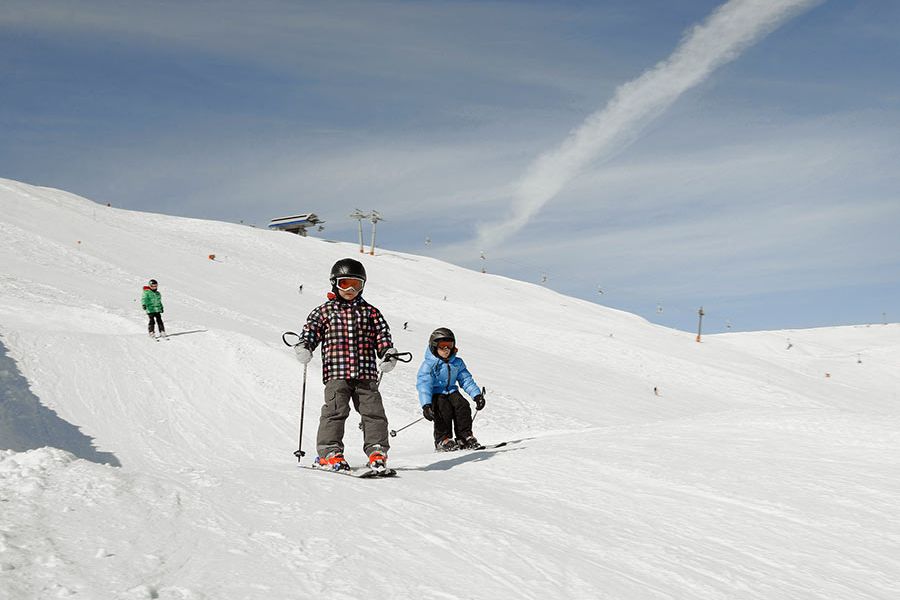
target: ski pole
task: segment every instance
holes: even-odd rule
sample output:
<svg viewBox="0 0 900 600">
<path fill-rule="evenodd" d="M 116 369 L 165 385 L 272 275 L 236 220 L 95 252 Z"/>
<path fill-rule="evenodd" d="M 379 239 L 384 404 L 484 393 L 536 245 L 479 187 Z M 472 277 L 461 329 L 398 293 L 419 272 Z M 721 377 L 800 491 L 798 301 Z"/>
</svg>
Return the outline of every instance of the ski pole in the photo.
<svg viewBox="0 0 900 600">
<path fill-rule="evenodd" d="M 302 449 L 302 442 L 305 406 L 306 385 L 308 364 L 304 364 L 303 377 L 301 396 L 300 422 L 299 427 L 299 435 L 298 448 L 294 453 L 298 460 L 299 463 L 306 453 Z"/>
<path fill-rule="evenodd" d="M 299 435 L 298 448 L 293 454 L 297 457 L 298 463 L 306 455 L 302 448 L 302 440 L 304 419 L 307 376 L 308 364 L 304 364 L 301 394 L 301 404 L 299 424 Z M 293 348 L 300 344 L 302 340 L 296 333 L 289 331 L 283 334 L 282 339 L 287 346 Z M 298 340 L 294 343 L 288 342 L 287 335 L 291 335 Z"/>
<path fill-rule="evenodd" d="M 474 423 L 475 418 L 476 418 L 480 411 L 476 408 L 475 414 L 472 419 L 472 423 Z M 483 386 L 481 391 L 482 393 L 482 398 L 486 393 L 486 388 L 484 387 Z"/>
<path fill-rule="evenodd" d="M 424 416 L 423 416 L 397 430 L 392 430 L 389 432 L 391 437 L 396 437 L 397 433 L 415 424 L 424 419 Z"/>
</svg>

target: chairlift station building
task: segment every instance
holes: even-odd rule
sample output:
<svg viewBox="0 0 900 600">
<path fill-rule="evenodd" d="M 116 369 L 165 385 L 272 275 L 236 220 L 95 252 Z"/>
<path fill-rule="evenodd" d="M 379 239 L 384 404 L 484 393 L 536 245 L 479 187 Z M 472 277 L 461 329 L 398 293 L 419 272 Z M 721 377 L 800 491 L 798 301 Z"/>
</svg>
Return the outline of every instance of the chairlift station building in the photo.
<svg viewBox="0 0 900 600">
<path fill-rule="evenodd" d="M 307 228 L 317 226 L 321 232 L 323 221 L 318 218 L 314 213 L 304 213 L 295 215 L 276 218 L 271 220 L 268 225 L 268 229 L 285 231 L 306 237 L 307 235 Z"/>
</svg>

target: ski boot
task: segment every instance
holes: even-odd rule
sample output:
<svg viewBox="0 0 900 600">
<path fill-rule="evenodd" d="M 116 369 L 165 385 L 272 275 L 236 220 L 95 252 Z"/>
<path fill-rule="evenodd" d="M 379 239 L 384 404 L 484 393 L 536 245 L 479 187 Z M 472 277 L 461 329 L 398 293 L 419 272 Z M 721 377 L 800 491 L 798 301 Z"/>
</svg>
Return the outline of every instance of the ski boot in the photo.
<svg viewBox="0 0 900 600">
<path fill-rule="evenodd" d="M 460 449 L 466 449 L 473 450 L 484 449 L 484 446 L 478 442 L 478 440 L 472 435 L 468 435 L 465 439 L 457 440 L 458 445 Z"/>
<path fill-rule="evenodd" d="M 334 451 L 329 453 L 325 458 L 317 457 L 315 460 L 315 465 L 319 468 L 321 468 L 335 471 L 350 470 L 350 466 L 344 458 L 342 452 Z"/>
<path fill-rule="evenodd" d="M 387 455 L 382 451 L 382 447 L 379 445 L 374 445 L 371 450 L 368 457 L 368 466 L 370 470 L 382 473 L 387 470 L 386 463 L 387 459 Z"/>
<path fill-rule="evenodd" d="M 455 451 L 460 449 L 457 441 L 450 437 L 446 437 L 435 444 L 435 450 L 438 452 L 448 452 Z"/>
</svg>

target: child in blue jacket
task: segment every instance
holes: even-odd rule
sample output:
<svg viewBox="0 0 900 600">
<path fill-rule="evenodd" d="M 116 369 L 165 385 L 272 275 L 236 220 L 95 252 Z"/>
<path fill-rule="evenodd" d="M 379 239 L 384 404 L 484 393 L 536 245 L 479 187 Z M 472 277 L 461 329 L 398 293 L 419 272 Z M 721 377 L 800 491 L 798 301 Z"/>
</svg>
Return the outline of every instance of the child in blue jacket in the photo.
<svg viewBox="0 0 900 600">
<path fill-rule="evenodd" d="M 485 405 L 483 394 L 461 358 L 457 356 L 454 333 L 449 329 L 442 327 L 432 332 L 423 362 L 419 369 L 417 379 L 417 388 L 424 418 L 433 422 L 435 447 L 436 451 L 449 451 L 461 449 L 472 449 L 481 447 L 472 433 L 472 414 L 468 402 L 460 393 L 457 387 L 458 382 L 475 402 L 477 411 L 483 409 Z M 452 437 L 455 429 L 456 439 Z"/>
</svg>

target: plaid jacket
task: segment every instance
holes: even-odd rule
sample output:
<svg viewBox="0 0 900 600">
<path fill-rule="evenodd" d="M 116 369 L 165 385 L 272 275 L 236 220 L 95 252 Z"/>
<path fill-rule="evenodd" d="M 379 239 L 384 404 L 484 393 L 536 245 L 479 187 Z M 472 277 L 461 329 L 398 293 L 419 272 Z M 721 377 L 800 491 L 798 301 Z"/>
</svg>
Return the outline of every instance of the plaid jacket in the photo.
<svg viewBox="0 0 900 600">
<path fill-rule="evenodd" d="M 376 356 L 393 346 L 389 326 L 379 310 L 358 296 L 351 303 L 334 298 L 314 309 L 309 315 L 301 335 L 304 345 L 312 352 L 321 342 L 322 348 L 323 382 L 338 379 L 378 380 Z"/>
</svg>

